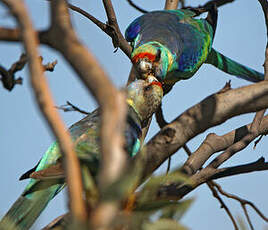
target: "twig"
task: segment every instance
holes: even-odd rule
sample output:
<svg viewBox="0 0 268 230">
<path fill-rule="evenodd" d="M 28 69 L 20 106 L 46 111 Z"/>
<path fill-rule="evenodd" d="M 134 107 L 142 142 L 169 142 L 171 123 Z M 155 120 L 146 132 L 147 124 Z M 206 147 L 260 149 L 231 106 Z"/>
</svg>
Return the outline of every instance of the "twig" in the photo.
<svg viewBox="0 0 268 230">
<path fill-rule="evenodd" d="M 25 7 L 22 1 L 14 0 L 2 0 L 10 9 L 15 18 L 16 18 L 20 28 L 23 42 L 29 62 L 29 66 L 31 78 L 31 82 L 40 110 L 46 118 L 53 132 L 59 141 L 59 145 L 66 160 L 67 166 L 66 172 L 67 176 L 67 181 L 69 189 L 70 205 L 72 213 L 78 220 L 86 220 L 86 209 L 82 197 L 82 185 L 81 176 L 79 168 L 79 163 L 74 152 L 71 138 L 57 112 L 54 108 L 54 104 L 39 60 L 38 49 L 38 42 L 32 24 Z"/>
<path fill-rule="evenodd" d="M 224 208 L 224 209 L 231 220 L 234 226 L 234 228 L 235 230 L 239 230 L 235 220 L 232 214 L 227 206 L 224 202 L 219 195 L 217 191 L 214 187 L 215 182 L 211 180 L 206 182 L 207 185 L 211 191 L 213 195 L 220 203 L 222 208 Z M 189 158 L 192 154 L 192 153 L 190 149 L 188 148 L 186 144 L 184 146 L 184 150 L 185 150 Z"/>
<path fill-rule="evenodd" d="M 254 145 L 253 149 L 255 149 L 257 146 L 259 142 L 260 142 L 264 135 L 260 135 L 258 139 L 255 141 L 254 140 Z"/>
<path fill-rule="evenodd" d="M 111 23 L 111 21 L 108 21 L 108 24 L 106 24 L 102 22 L 84 10 L 72 4 L 68 3 L 68 7 L 74 11 L 84 16 L 91 21 L 96 25 L 103 31 L 112 38 L 113 44 L 115 48 L 119 48 L 118 47 L 130 58 L 132 49 L 131 47 L 125 39 L 120 30 L 118 24 L 116 20 Z M 108 8 L 112 7 L 111 3 L 108 3 Z M 113 12 L 112 10 L 109 14 Z M 49 0 L 47 1 L 52 1 L 50 0 Z"/>
<path fill-rule="evenodd" d="M 182 6 L 183 9 L 189 9 L 195 12 L 195 16 L 198 16 L 203 13 L 208 12 L 211 8 L 211 6 L 212 8 L 215 4 L 217 8 L 226 4 L 234 2 L 236 0 L 213 0 L 209 1 L 203 5 L 199 5 L 198 7 L 188 7 Z"/>
<path fill-rule="evenodd" d="M 57 108 L 64 111 L 65 112 L 76 111 L 86 115 L 91 114 L 88 112 L 83 110 L 76 106 L 71 103 L 72 102 L 67 101 L 66 104 L 67 105 L 62 105 L 58 107 L 56 105 L 56 109 Z"/>
<path fill-rule="evenodd" d="M 213 195 L 220 203 L 222 208 L 224 208 L 224 209 L 228 215 L 232 222 L 235 230 L 239 230 L 239 229 L 233 216 L 226 204 L 224 202 L 219 195 L 217 191 L 214 187 L 216 183 L 211 181 L 208 181 L 207 184 L 211 191 Z"/>
<path fill-rule="evenodd" d="M 87 18 L 95 24 L 102 30 L 106 33 L 108 32 L 107 27 L 108 26 L 104 23 L 100 21 L 96 18 L 84 10 L 72 4 L 68 3 L 68 7 L 74 11 L 78 13 L 79 13 Z"/>
<path fill-rule="evenodd" d="M 53 72 L 55 67 L 57 64 L 58 63 L 56 59 L 55 61 L 51 62 L 46 63 L 48 64 L 43 65 L 44 70 L 46 71 Z"/>
<path fill-rule="evenodd" d="M 127 0 L 128 3 L 134 8 L 142 13 L 148 13 L 148 11 L 143 9 L 135 4 L 132 0 Z"/>
<path fill-rule="evenodd" d="M 112 5 L 111 0 L 103 0 L 103 4 L 105 8 L 106 14 L 108 19 L 108 23 L 109 29 L 112 29 L 110 33 L 112 38 L 113 44 L 115 48 L 119 47 L 130 59 L 132 49 L 122 34 L 119 27 L 115 13 Z"/>
<path fill-rule="evenodd" d="M 0 75 L 2 76 L 0 80 L 2 81 L 3 87 L 10 91 L 13 89 L 16 84 L 22 84 L 22 79 L 21 77 L 17 78 L 15 78 L 15 73 L 23 69 L 25 65 L 27 62 L 27 58 L 25 54 L 22 54 L 17 62 L 16 62 L 7 70 L 2 66 L 0 66 Z"/>
<path fill-rule="evenodd" d="M 256 212 L 264 221 L 268 222 L 268 218 L 264 216 L 264 215 L 252 202 L 241 198 L 235 195 L 228 193 L 225 191 L 224 191 L 220 185 L 215 183 L 215 185 L 220 193 L 225 196 L 229 198 L 233 199 L 239 202 L 243 208 L 243 209 L 247 207 L 245 206 L 248 205 L 252 207 Z"/>
</svg>

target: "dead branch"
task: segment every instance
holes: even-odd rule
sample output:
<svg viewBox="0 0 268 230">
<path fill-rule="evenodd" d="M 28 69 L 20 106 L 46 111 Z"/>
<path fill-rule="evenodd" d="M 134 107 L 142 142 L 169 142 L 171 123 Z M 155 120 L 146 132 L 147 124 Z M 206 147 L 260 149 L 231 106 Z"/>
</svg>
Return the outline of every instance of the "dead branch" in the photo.
<svg viewBox="0 0 268 230">
<path fill-rule="evenodd" d="M 252 163 L 235 166 L 224 168 L 217 169 L 215 174 L 208 179 L 217 179 L 225 177 L 228 177 L 241 174 L 249 173 L 251 172 L 264 171 L 268 170 L 268 164 L 263 157 L 261 157 L 256 161 Z"/>
<path fill-rule="evenodd" d="M 249 125 L 242 126 L 228 133 L 221 136 L 216 135 L 215 133 L 211 133 L 207 135 L 207 136 L 203 142 L 198 148 L 187 160 L 184 164 L 182 169 L 185 172 L 189 175 L 192 175 L 197 172 L 197 171 L 213 154 L 226 149 L 230 146 L 239 141 L 244 137 L 248 135 L 251 124 L 247 124 Z M 263 135 L 267 133 L 268 131 L 268 116 L 265 116 L 261 122 L 259 133 Z"/>
<path fill-rule="evenodd" d="M 159 190 L 159 195 L 158 193 L 159 198 L 165 198 L 178 200 L 180 199 L 200 185 L 210 180 L 215 179 L 232 176 L 244 173 L 248 173 L 258 171 L 264 171 L 268 170 L 268 162 L 264 162 L 264 161 L 263 157 L 257 161 L 253 163 L 242 165 L 231 167 L 219 169 L 217 169 L 210 167 L 206 167 L 202 169 L 197 173 L 193 175 L 189 178 L 190 183 L 176 184 L 171 184 L 166 186 L 162 186 Z"/>
<path fill-rule="evenodd" d="M 227 206 L 219 195 L 217 191 L 214 187 L 215 186 L 215 182 L 210 181 L 208 182 L 207 183 L 207 184 L 211 191 L 214 197 L 218 200 L 221 205 L 222 208 L 224 209 L 231 220 L 233 224 L 235 230 L 239 230 L 239 229 L 236 222 L 234 217 L 233 216 L 231 212 Z"/>
<path fill-rule="evenodd" d="M 6 69 L 2 66 L 0 66 L 0 73 L 1 77 L 0 79 L 2 82 L 4 88 L 10 91 L 13 89 L 16 84 L 22 84 L 22 79 L 21 77 L 17 78 L 15 78 L 15 73 L 23 69 L 25 65 L 27 62 L 27 58 L 25 54 L 22 54 L 17 62 L 14 63 L 8 70 Z"/>
<path fill-rule="evenodd" d="M 221 194 L 231 199 L 233 199 L 239 202 L 241 205 L 244 211 L 249 223 L 249 225 L 253 227 L 251 222 L 248 217 L 248 213 L 246 209 L 246 205 L 248 205 L 252 207 L 256 212 L 264 221 L 268 222 L 268 218 L 264 216 L 262 212 L 250 201 L 243 199 L 238 196 L 228 193 L 222 189 L 222 188 L 219 184 L 215 183 L 214 184 L 214 185 L 218 190 Z"/>
<path fill-rule="evenodd" d="M 228 207 L 223 200 L 222 200 L 217 191 L 215 188 L 215 182 L 211 180 L 206 182 L 207 185 L 211 191 L 214 197 L 218 200 L 221 205 L 221 209 L 222 208 L 224 209 L 231 220 L 233 224 L 235 230 L 239 230 L 236 222 L 235 219 L 230 211 Z M 188 148 L 186 144 L 185 143 L 184 148 L 189 158 L 192 154 L 192 153 L 190 149 Z M 224 86 L 223 90 L 225 88 Z M 221 92 L 223 92 L 222 89 Z"/>
<path fill-rule="evenodd" d="M 49 63 L 43 65 L 44 70 L 46 71 L 53 72 L 55 67 L 57 64 L 58 63 L 56 59 L 55 61 L 51 62 L 47 62 Z"/>
<path fill-rule="evenodd" d="M 268 107 L 268 94 L 268 83 L 264 81 L 259 83 L 236 89 L 226 91 L 226 92 L 218 94 L 213 94 L 183 113 L 172 122 L 166 126 L 150 140 L 146 146 L 147 152 L 146 168 L 144 173 L 144 177 L 148 176 L 170 156 L 174 153 L 188 141 L 200 133 L 209 128 L 220 124 L 232 117 L 245 113 L 254 112 L 262 109 Z"/>
<path fill-rule="evenodd" d="M 114 48 L 118 48 L 118 47 L 130 58 L 131 53 L 132 49 L 131 47 L 124 38 L 121 32 L 117 23 L 117 21 L 113 22 L 114 24 L 112 25 L 106 24 L 100 21 L 96 18 L 84 10 L 80 8 L 69 3 L 68 6 L 71 9 L 81 14 L 87 18 L 91 21 L 96 25 L 104 32 L 109 36 L 111 37 L 113 42 Z"/>
<path fill-rule="evenodd" d="M 148 13 L 148 11 L 143 9 L 135 4 L 132 0 L 127 0 L 127 1 L 131 6 L 137 10 L 142 13 Z"/>
<path fill-rule="evenodd" d="M 201 14 L 209 11 L 214 5 L 218 8 L 226 4 L 234 2 L 236 0 L 213 0 L 209 1 L 203 5 L 199 5 L 198 7 L 181 7 L 184 9 L 189 9 L 195 12 L 195 16 L 197 16 Z"/>
<path fill-rule="evenodd" d="M 86 220 L 86 211 L 82 196 L 82 184 L 79 163 L 74 152 L 71 138 L 57 112 L 54 108 L 53 100 L 47 84 L 39 58 L 38 43 L 32 24 L 25 7 L 22 1 L 12 0 L 2 0 L 9 8 L 12 14 L 14 15 L 21 30 L 21 34 L 25 49 L 29 62 L 29 66 L 31 78 L 31 82 L 40 109 L 47 120 L 48 124 L 59 141 L 59 144 L 63 154 L 65 156 L 67 165 L 66 171 L 69 188 L 70 205 L 73 215 L 79 220 Z M 73 177 L 77 178 L 74 181 Z"/>
<path fill-rule="evenodd" d="M 56 108 L 64 111 L 65 112 L 76 111 L 82 114 L 88 115 L 90 113 L 86 111 L 81 109 L 78 107 L 72 104 L 72 103 L 68 101 L 67 100 L 65 105 L 57 106 L 56 107 Z"/>
<path fill-rule="evenodd" d="M 179 0 L 167 0 L 165 1 L 165 5 L 164 9 L 167 10 L 177 9 L 178 7 Z"/>
<path fill-rule="evenodd" d="M 258 112 L 257 112 L 251 125 L 249 131 L 249 133 L 238 142 L 229 147 L 225 151 L 209 164 L 210 167 L 214 167 L 216 168 L 218 167 L 236 153 L 242 150 L 243 149 L 257 137 L 260 133 L 260 125 L 264 115 L 265 111 L 265 109 Z M 268 43 L 267 43 L 265 52 L 265 56 L 264 71 L 265 75 L 264 80 L 267 81 L 268 79 Z M 267 25 L 268 19 L 268 3 L 264 1 L 260 1 L 264 14 L 266 22 L 266 27 Z M 268 27 L 267 27 L 267 31 L 268 31 Z"/>
</svg>

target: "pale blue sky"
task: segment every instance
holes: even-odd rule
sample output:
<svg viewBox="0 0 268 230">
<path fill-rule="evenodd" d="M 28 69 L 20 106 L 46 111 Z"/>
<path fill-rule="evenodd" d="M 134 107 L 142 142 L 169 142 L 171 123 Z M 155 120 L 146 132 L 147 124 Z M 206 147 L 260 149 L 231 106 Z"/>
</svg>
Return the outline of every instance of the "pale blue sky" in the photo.
<svg viewBox="0 0 268 230">
<path fill-rule="evenodd" d="M 47 127 L 36 106 L 29 83 L 28 71 L 22 71 L 17 75 L 23 77 L 24 81 L 23 86 L 18 86 L 10 93 L 0 87 L 1 116 L 0 123 L 0 141 L 1 145 L 0 156 L 1 193 L 0 200 L 0 217 L 4 214 L 21 193 L 26 185 L 27 181 L 18 182 L 20 175 L 35 165 L 52 142 L 54 138 Z M 213 47 L 230 57 L 240 62 L 263 72 L 264 51 L 266 43 L 266 33 L 262 11 L 257 0 L 237 0 L 232 4 L 219 8 L 219 16 L 218 25 Z M 235 88 L 249 83 L 240 79 L 236 79 L 222 72 L 211 66 L 204 65 L 192 79 L 178 83 L 164 100 L 164 112 L 166 119 L 170 121 L 191 106 L 223 87 L 226 81 L 232 78 L 232 87 Z M 127 79 L 131 64 L 127 57 L 119 50 L 115 54 L 110 38 L 89 21 L 78 14 L 71 12 L 73 24 L 82 41 L 93 52 L 116 86 L 124 86 Z M 67 99 L 82 108 L 91 111 L 97 106 L 94 100 L 87 92 L 69 66 L 58 53 L 42 45 L 41 52 L 45 62 L 58 60 L 58 64 L 53 73 L 46 74 L 57 105 L 63 105 Z M 215 229 L 220 230 L 233 229 L 232 225 L 226 214 L 212 195 L 204 184 L 188 196 L 197 198 L 182 222 L 192 230 L 200 230 Z M 266 182 L 267 172 L 259 172 L 250 174 L 219 180 L 224 189 L 241 196 L 254 202 L 264 213 L 268 216 L 268 204 L 267 192 L 268 186 Z M 235 156 L 223 166 L 237 165 L 254 161 L 262 156 L 267 157 L 267 139 L 265 136 L 254 151 L 252 144 L 245 150 Z M 253 113 L 235 118 L 216 128 L 211 129 L 190 141 L 189 146 L 193 152 L 209 132 L 223 134 L 252 120 Z M 49 205 L 38 220 L 34 229 L 39 229 L 54 218 L 66 211 L 66 198 L 63 191 Z M 46 28 L 49 14 L 47 2 L 42 0 L 26 0 L 27 5 L 33 19 L 35 27 L 39 29 Z M 128 5 L 125 0 L 117 1 L 113 1 L 121 30 L 124 31 L 127 25 L 140 14 Z M 0 42 L 0 65 L 8 66 L 18 59 L 22 51 L 23 46 Z M 78 0 L 71 2 L 86 10 L 101 20 L 105 22 L 106 18 L 101 1 L 86 1 Z M 142 1 L 136 0 L 137 4 L 142 4 L 145 9 L 152 10 L 163 9 L 164 0 L 159 1 L 151 0 Z M 82 118 L 82 114 L 76 113 L 60 113 L 68 126 Z M 6 9 L 0 4 L 0 26 L 14 25 L 7 13 Z M 244 215 L 241 207 L 234 201 L 224 199 L 235 216 Z M 251 209 L 249 213 L 257 230 L 264 229 L 266 225 Z M 172 166 L 176 167 L 184 162 L 186 158 L 184 151 L 180 150 L 173 159 Z M 159 130 L 154 120 L 149 133 L 149 138 Z M 190 1 L 186 2 L 198 4 L 206 1 Z M 159 170 L 163 172 L 166 168 L 165 165 Z"/>
</svg>

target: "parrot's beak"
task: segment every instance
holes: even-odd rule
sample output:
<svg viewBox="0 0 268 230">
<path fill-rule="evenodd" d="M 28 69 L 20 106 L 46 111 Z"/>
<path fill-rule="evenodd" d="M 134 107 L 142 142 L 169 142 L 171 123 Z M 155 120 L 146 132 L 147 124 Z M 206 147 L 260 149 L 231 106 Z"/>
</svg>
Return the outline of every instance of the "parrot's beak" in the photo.
<svg viewBox="0 0 268 230">
<path fill-rule="evenodd" d="M 137 66 L 136 64 L 138 72 L 142 74 L 143 75 L 148 76 L 146 75 L 152 71 L 152 63 L 143 59 L 140 59 L 137 64 Z"/>
</svg>

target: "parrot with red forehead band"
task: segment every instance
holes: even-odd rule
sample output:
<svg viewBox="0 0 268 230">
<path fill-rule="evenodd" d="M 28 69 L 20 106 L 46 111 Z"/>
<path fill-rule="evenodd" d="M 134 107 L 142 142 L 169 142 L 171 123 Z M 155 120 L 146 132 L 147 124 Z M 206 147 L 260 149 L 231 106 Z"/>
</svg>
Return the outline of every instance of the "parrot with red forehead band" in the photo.
<svg viewBox="0 0 268 230">
<path fill-rule="evenodd" d="M 0 222 L 0 230 L 11 230 L 15 229 L 25 230 L 30 228 L 40 214 L 51 200 L 65 187 L 64 172 L 61 165 L 62 159 L 58 143 L 56 140 L 48 149 L 36 166 L 21 176 L 20 180 L 29 178 L 30 180 L 24 191 Z M 126 101 L 128 106 L 128 111 L 126 121 L 126 128 L 124 133 L 125 139 L 125 147 L 126 151 L 130 157 L 134 156 L 139 150 L 141 146 L 142 138 L 141 134 L 144 122 L 151 117 L 160 105 L 163 94 L 162 84 L 155 77 L 149 77 L 145 80 L 137 80 L 131 83 L 127 88 L 127 97 Z M 69 130 L 74 143 L 76 153 L 80 161 L 82 170 L 85 166 L 89 171 L 95 180 L 98 171 L 100 158 L 99 131 L 100 133 L 100 117 L 99 108 L 81 120 L 72 125 Z"/>
<path fill-rule="evenodd" d="M 143 79 L 150 75 L 154 75 L 158 80 L 167 85 L 171 86 L 177 81 L 191 78 L 203 63 L 208 63 L 227 73 L 246 80 L 254 82 L 260 81 L 264 79 L 264 75 L 248 67 L 242 65 L 234 61 L 215 50 L 212 47 L 217 21 L 217 9 L 213 6 L 210 10 L 206 19 L 195 19 L 195 12 L 190 10 L 166 10 L 149 12 L 135 19 L 127 28 L 125 34 L 126 40 L 131 43 L 133 50 L 131 56 L 132 62 L 139 74 L 139 77 Z"/>
</svg>

